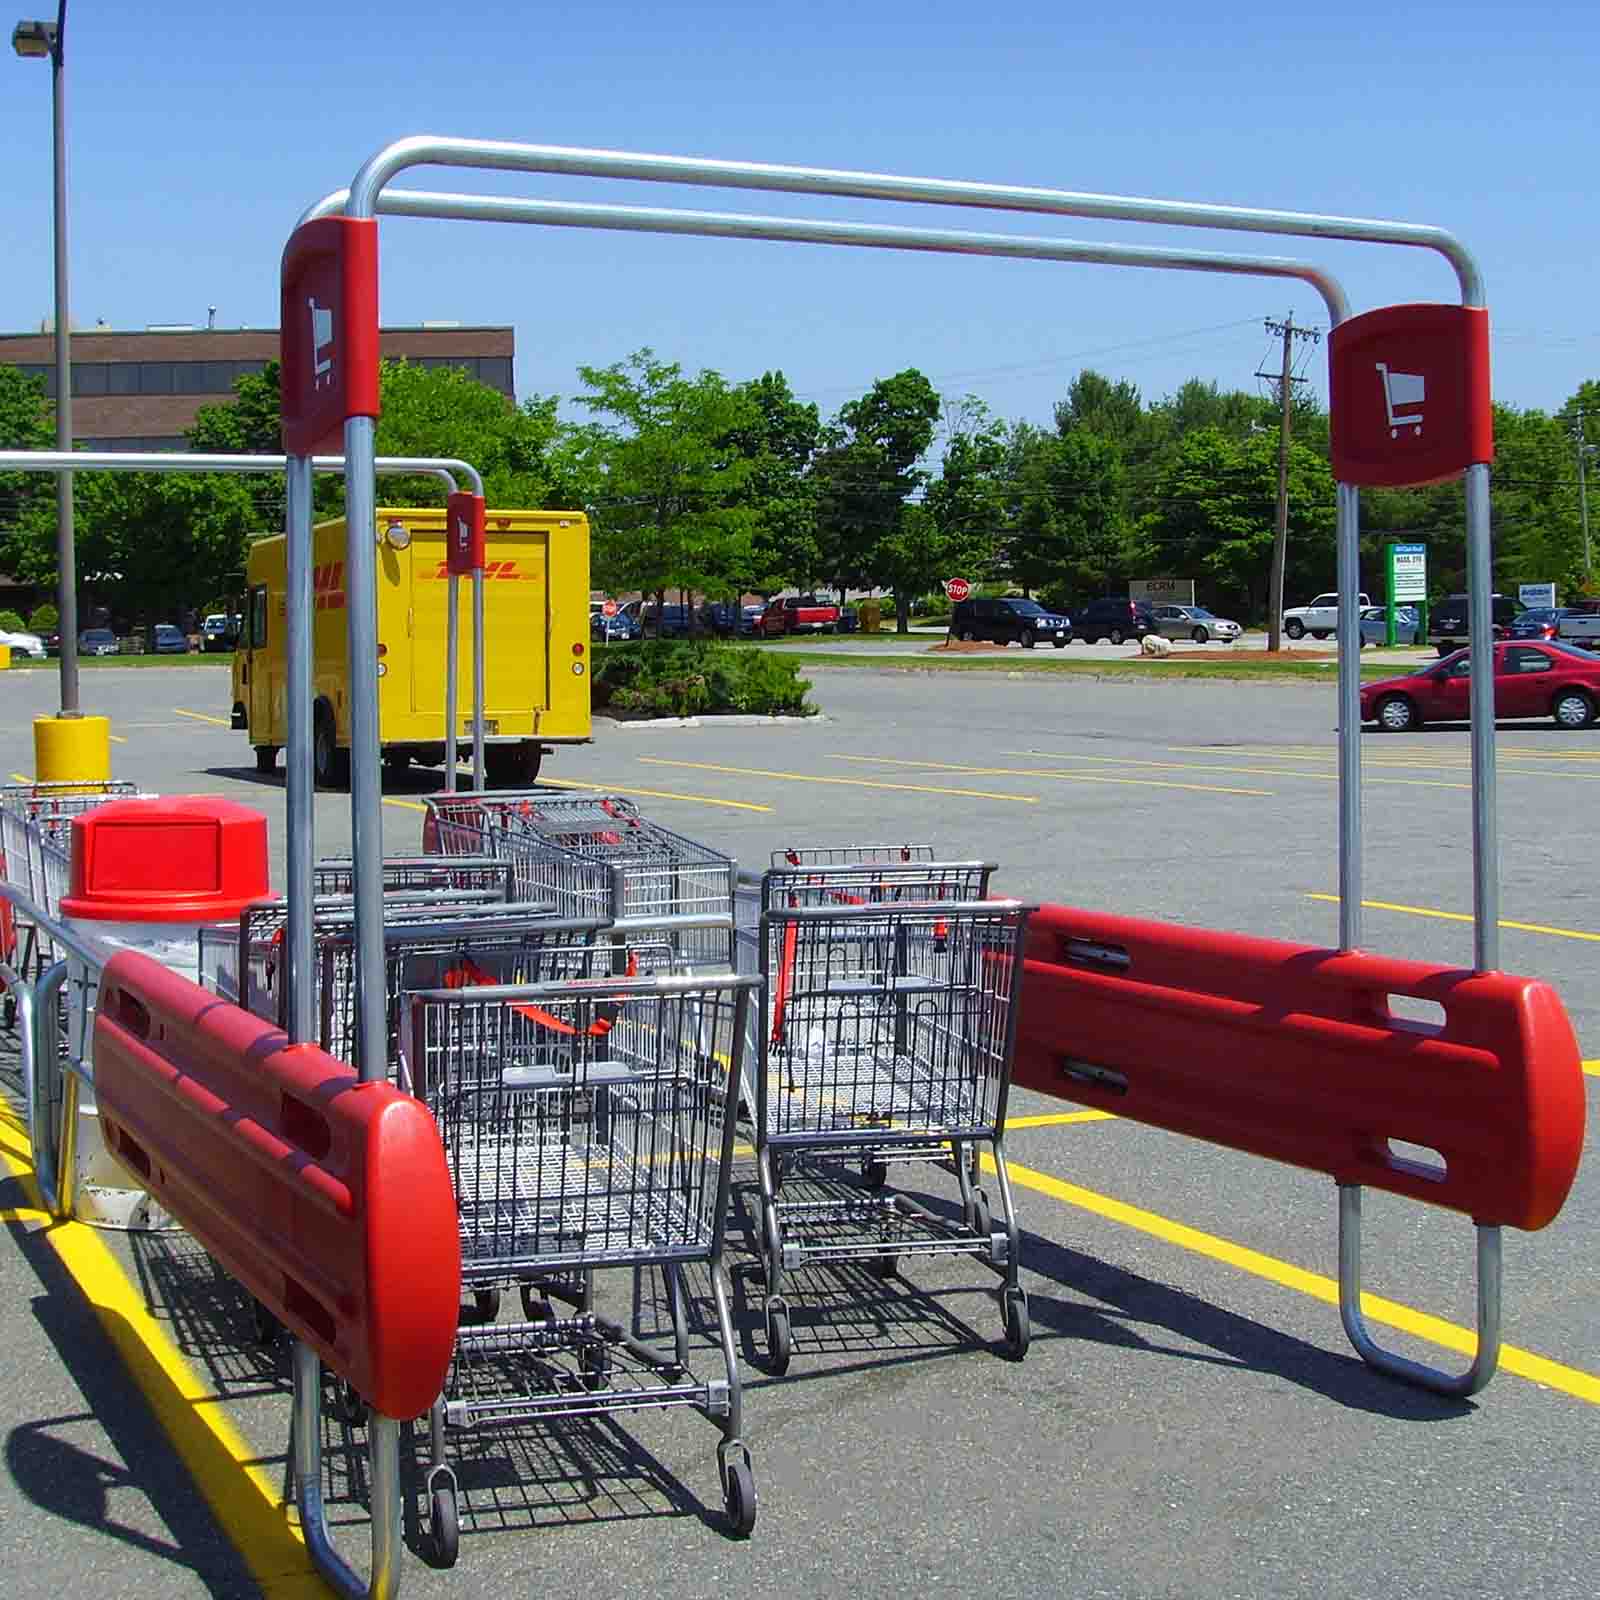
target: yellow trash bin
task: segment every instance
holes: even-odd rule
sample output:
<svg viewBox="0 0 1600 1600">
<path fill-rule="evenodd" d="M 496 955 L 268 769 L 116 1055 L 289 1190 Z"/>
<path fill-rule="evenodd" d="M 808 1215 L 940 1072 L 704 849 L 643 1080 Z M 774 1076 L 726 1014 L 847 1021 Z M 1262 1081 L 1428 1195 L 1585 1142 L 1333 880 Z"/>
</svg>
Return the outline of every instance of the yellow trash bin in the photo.
<svg viewBox="0 0 1600 1600">
<path fill-rule="evenodd" d="M 9 645 L 4 644 L 0 644 L 0 670 L 5 670 L 9 668 L 11 649 Z"/>
<path fill-rule="evenodd" d="M 103 782 L 111 778 L 109 719 L 103 716 L 84 716 L 76 717 L 42 716 L 34 719 L 35 776 L 38 782 Z"/>
</svg>

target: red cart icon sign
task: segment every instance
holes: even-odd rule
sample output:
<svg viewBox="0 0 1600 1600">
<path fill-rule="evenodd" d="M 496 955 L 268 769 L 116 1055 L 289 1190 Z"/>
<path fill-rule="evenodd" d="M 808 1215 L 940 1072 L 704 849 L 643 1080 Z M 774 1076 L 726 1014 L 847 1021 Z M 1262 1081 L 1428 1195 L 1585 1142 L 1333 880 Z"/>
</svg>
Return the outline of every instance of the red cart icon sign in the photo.
<svg viewBox="0 0 1600 1600">
<path fill-rule="evenodd" d="M 1381 308 L 1338 324 L 1329 339 L 1331 465 L 1337 480 L 1351 486 L 1410 486 L 1445 481 L 1472 465 L 1493 461 L 1487 312 L 1477 307 L 1419 304 Z"/>
<path fill-rule="evenodd" d="M 1414 412 L 1408 412 L 1402 408 L 1413 406 L 1420 408 L 1424 404 L 1426 387 L 1424 375 L 1392 372 L 1385 363 L 1379 362 L 1374 364 L 1382 380 L 1387 417 L 1391 438 L 1397 438 L 1402 427 L 1412 427 L 1414 434 L 1420 436 L 1423 428 L 1423 412 L 1419 409 Z"/>
</svg>

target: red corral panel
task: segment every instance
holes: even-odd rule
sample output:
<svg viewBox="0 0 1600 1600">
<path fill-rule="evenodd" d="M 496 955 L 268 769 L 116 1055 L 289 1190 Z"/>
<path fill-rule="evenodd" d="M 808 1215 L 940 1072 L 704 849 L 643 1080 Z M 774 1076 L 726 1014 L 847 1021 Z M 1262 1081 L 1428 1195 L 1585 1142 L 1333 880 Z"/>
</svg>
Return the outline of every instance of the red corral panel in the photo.
<svg viewBox="0 0 1600 1600">
<path fill-rule="evenodd" d="M 1336 480 L 1356 486 L 1412 486 L 1447 480 L 1469 466 L 1494 460 L 1488 317 L 1486 309 L 1440 304 L 1387 306 L 1345 321 L 1332 331 L 1329 341 L 1331 467 Z"/>
<path fill-rule="evenodd" d="M 104 1145 L 244 1287 L 384 1415 L 403 1419 L 422 1414 L 441 1391 L 454 1347 L 461 1281 L 458 1221 L 449 1173 L 436 1125 L 424 1104 L 386 1083 L 361 1083 L 350 1068 L 311 1044 L 289 1045 L 284 1033 L 135 952 L 115 955 L 104 970 L 95 1025 L 93 1068 Z"/>
<path fill-rule="evenodd" d="M 1543 981 L 1203 930 L 1047 905 L 1029 921 L 1013 1083 L 1141 1122 L 1465 1213 L 1481 1224 L 1540 1229 L 1557 1215 L 1574 1180 L 1583 1145 L 1586 1103 L 1578 1042 L 1558 994 Z M 1408 1020 L 1390 1007 L 1391 995 L 1433 1002 L 1443 1014 L 1438 1024 Z M 1445 1169 L 1397 1151 L 1391 1140 L 1438 1152 Z"/>
<path fill-rule="evenodd" d="M 380 346 L 378 312 L 378 233 L 375 219 L 321 218 L 302 224 L 290 238 L 283 257 L 280 296 L 281 429 L 284 448 L 289 454 L 342 453 L 342 424 L 352 416 L 377 417 L 380 413 Z"/>
</svg>

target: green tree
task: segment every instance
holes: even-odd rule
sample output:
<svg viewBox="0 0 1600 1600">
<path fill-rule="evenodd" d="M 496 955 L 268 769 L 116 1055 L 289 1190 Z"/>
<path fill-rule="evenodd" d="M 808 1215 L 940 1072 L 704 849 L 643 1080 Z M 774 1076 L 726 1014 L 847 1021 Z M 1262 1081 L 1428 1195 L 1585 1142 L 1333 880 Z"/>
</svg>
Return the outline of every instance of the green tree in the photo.
<svg viewBox="0 0 1600 1600">
<path fill-rule="evenodd" d="M 1144 427 L 1145 414 L 1138 387 L 1128 380 L 1113 381 L 1090 369 L 1083 369 L 1072 382 L 1065 399 L 1056 403 L 1053 411 L 1057 432 L 1063 437 L 1075 431 L 1086 431 L 1111 441 L 1127 450 L 1134 447 Z"/>
<path fill-rule="evenodd" d="M 1159 468 L 1150 507 L 1138 527 L 1142 559 L 1155 569 L 1196 577 L 1206 586 L 1208 601 L 1253 617 L 1265 614 L 1276 508 L 1278 440 L 1267 433 L 1233 437 L 1217 427 L 1203 427 L 1186 435 Z M 1305 445 L 1291 444 L 1288 466 L 1289 554 L 1285 594 L 1298 593 L 1307 573 L 1333 570 L 1336 509 L 1334 487 L 1326 459 Z"/>
<path fill-rule="evenodd" d="M 1026 591 L 1049 590 L 1054 604 L 1101 593 L 1126 573 L 1130 559 L 1126 510 L 1126 473 L 1117 444 L 1084 428 L 1056 436 L 1022 424 L 1011 433 L 1007 463 L 1010 528 L 1005 548 L 1005 564 L 1014 580 Z"/>
<path fill-rule="evenodd" d="M 726 439 L 731 450 L 749 465 L 749 474 L 737 494 L 738 502 L 752 508 L 756 518 L 753 534 L 753 588 L 765 591 L 783 587 L 787 582 L 812 583 L 819 568 L 815 483 L 809 472 L 822 430 L 816 405 L 796 400 L 781 370 L 739 385 L 735 392 L 751 404 L 747 418 Z"/>
<path fill-rule="evenodd" d="M 925 541 L 925 576 L 919 588 L 925 591 L 948 576 L 986 577 L 994 567 L 1003 542 L 1007 519 L 1007 443 L 1004 424 L 992 417 L 981 401 L 969 396 L 955 407 L 946 406 L 946 417 L 955 414 L 956 425 L 947 439 L 939 477 L 930 484 L 924 497 L 931 537 Z"/>
<path fill-rule="evenodd" d="M 0 570 L 28 583 L 51 583 L 55 576 L 55 484 L 49 473 L 0 473 Z M 48 450 L 54 447 L 53 409 L 45 395 L 43 381 L 23 375 L 15 366 L 0 364 L 0 447 L 9 450 Z"/>
<path fill-rule="evenodd" d="M 740 592 L 754 576 L 757 514 L 743 496 L 752 467 L 728 442 L 756 424 L 754 402 L 711 369 L 687 379 L 678 364 L 660 361 L 648 347 L 607 368 L 579 367 L 586 391 L 577 401 L 603 419 L 582 430 L 580 458 L 600 486 L 594 506 L 596 580 L 609 588 L 636 588 L 662 594 L 669 588 L 716 593 Z"/>
<path fill-rule="evenodd" d="M 928 474 L 916 465 L 931 445 L 942 408 L 937 393 L 921 371 L 909 369 L 875 383 L 866 395 L 841 407 L 818 462 L 818 517 L 822 560 L 835 587 L 866 584 L 890 588 L 896 596 L 897 631 L 908 632 L 909 601 L 929 582 L 921 545 L 926 532 L 922 517 L 907 518 L 908 501 L 928 482 Z"/>
</svg>

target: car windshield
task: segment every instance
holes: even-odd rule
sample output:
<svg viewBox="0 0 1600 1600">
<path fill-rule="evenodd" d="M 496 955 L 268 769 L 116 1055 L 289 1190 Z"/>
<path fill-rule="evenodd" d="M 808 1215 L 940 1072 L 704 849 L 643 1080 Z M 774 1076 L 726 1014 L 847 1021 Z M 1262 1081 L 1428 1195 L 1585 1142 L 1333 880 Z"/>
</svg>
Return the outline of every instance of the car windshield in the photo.
<svg viewBox="0 0 1600 1600">
<path fill-rule="evenodd" d="M 1191 606 L 1186 608 L 1188 617 L 1199 619 L 1216 619 L 1214 614 L 1206 608 L 1198 606 Z"/>
<path fill-rule="evenodd" d="M 1535 608 L 1523 612 L 1515 619 L 1518 624 L 1525 624 L 1542 625 L 1557 620 L 1561 614 L 1558 610 L 1547 608 Z"/>
<path fill-rule="evenodd" d="M 1029 599 L 1011 599 L 1007 601 L 1008 608 L 1018 615 L 1036 616 L 1045 614 L 1041 605 L 1036 601 Z"/>
<path fill-rule="evenodd" d="M 1578 660 L 1592 666 L 1597 663 L 1597 657 L 1593 653 L 1578 646 L 1561 641 L 1551 641 L 1544 644 L 1545 649 L 1559 652 L 1562 656 Z"/>
</svg>

